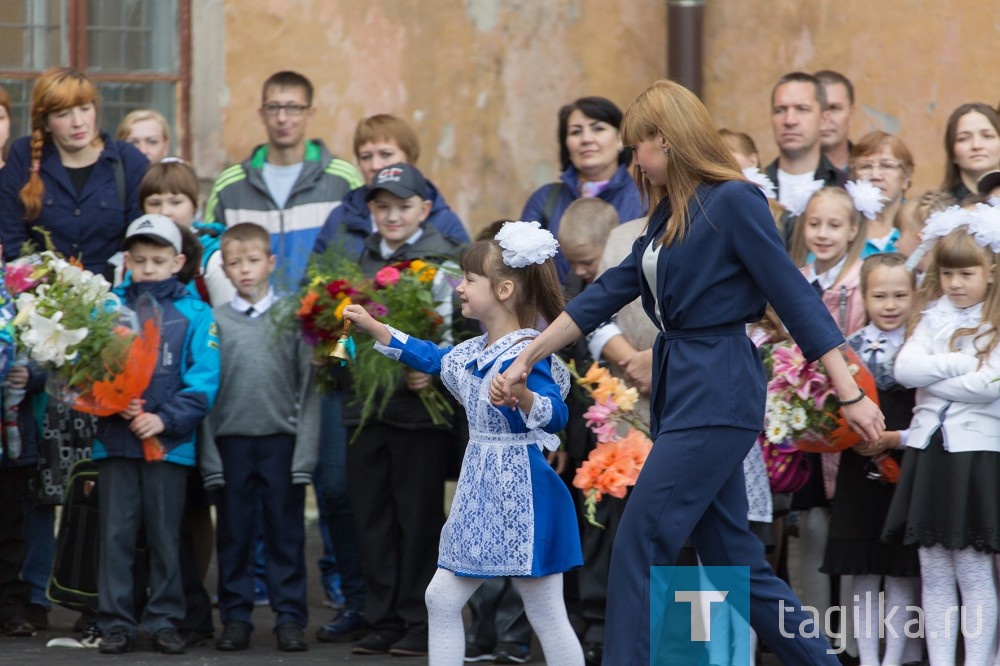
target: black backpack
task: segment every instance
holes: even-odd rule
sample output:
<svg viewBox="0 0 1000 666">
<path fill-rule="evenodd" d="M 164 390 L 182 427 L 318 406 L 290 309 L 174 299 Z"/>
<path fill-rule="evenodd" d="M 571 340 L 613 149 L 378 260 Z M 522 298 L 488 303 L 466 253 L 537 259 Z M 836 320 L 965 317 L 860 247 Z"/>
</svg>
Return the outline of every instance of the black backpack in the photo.
<svg viewBox="0 0 1000 666">
<path fill-rule="evenodd" d="M 89 458 L 78 461 L 72 468 L 68 477 L 56 543 L 54 562 L 46 593 L 50 600 L 60 605 L 76 611 L 96 613 L 98 604 L 99 512 L 99 495 L 98 472 L 96 464 Z"/>
</svg>

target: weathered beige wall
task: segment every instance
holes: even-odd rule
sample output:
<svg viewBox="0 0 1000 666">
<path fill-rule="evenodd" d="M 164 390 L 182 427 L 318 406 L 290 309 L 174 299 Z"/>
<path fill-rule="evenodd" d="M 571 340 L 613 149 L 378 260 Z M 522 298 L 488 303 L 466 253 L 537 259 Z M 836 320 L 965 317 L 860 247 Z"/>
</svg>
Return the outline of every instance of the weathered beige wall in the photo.
<svg viewBox="0 0 1000 666">
<path fill-rule="evenodd" d="M 556 115 L 559 106 L 583 94 L 608 96 L 623 108 L 647 83 L 665 74 L 666 3 L 659 0 L 227 0 L 225 19 L 225 88 L 222 106 L 222 139 L 226 161 L 241 160 L 265 135 L 255 111 L 260 103 L 260 85 L 269 73 L 284 68 L 299 70 L 314 81 L 318 111 L 309 134 L 324 139 L 335 153 L 353 159 L 351 140 L 357 120 L 372 113 L 387 112 L 405 117 L 417 130 L 423 147 L 418 166 L 432 178 L 467 225 L 476 230 L 496 218 L 517 216 L 532 189 L 557 177 Z"/>
<path fill-rule="evenodd" d="M 995 63 L 1000 40 L 1000 3 L 961 0 L 709 0 L 706 9 L 706 37 L 705 100 L 720 125 L 749 132 L 754 137 L 765 160 L 770 161 L 776 154 L 769 118 L 769 97 L 774 81 L 787 71 L 834 69 L 847 75 L 855 84 L 857 105 L 851 135 L 856 138 L 874 128 L 898 134 L 912 151 L 917 164 L 912 192 L 940 185 L 944 169 L 943 134 L 948 116 L 955 107 L 969 101 L 983 101 L 995 106 L 1000 98 L 1000 80 Z"/>
<path fill-rule="evenodd" d="M 415 125 L 424 147 L 418 165 L 438 184 L 455 210 L 475 229 L 500 216 L 517 216 L 529 192 L 557 176 L 556 113 L 560 105 L 580 95 L 601 94 L 624 106 L 648 83 L 665 75 L 667 0 L 224 0 L 223 90 L 211 91 L 218 99 L 222 151 L 217 166 L 243 158 L 265 135 L 256 114 L 262 80 L 271 72 L 285 68 L 300 70 L 316 83 L 318 112 L 309 134 L 323 138 L 336 153 L 351 158 L 351 136 L 357 119 L 378 112 L 397 113 Z M 769 120 L 769 93 L 774 81 L 785 71 L 837 68 L 855 81 L 859 101 L 852 137 L 876 128 L 898 133 L 913 151 L 917 162 L 915 189 L 937 186 L 943 172 L 942 134 L 947 116 L 956 105 L 972 99 L 996 103 L 1000 96 L 993 59 L 1000 41 L 1000 3 L 972 0 L 707 0 L 705 15 L 705 100 L 720 125 L 751 132 L 767 161 L 775 155 Z"/>
</svg>

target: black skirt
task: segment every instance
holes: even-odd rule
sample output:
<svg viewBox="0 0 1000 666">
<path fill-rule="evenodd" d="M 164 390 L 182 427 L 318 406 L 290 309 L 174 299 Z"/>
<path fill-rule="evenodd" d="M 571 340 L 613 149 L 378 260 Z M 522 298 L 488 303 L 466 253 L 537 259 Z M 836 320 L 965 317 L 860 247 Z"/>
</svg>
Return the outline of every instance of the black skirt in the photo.
<svg viewBox="0 0 1000 666">
<path fill-rule="evenodd" d="M 858 575 L 919 576 L 919 561 L 916 546 L 882 542 L 881 535 L 897 485 L 869 478 L 868 474 L 875 470 L 873 460 L 847 448 L 841 455 L 836 484 L 836 494 L 832 502 L 830 526 L 825 556 L 820 571 L 827 574 Z"/>
<path fill-rule="evenodd" d="M 949 550 L 973 549 L 987 553 L 1000 553 L 1000 453 L 987 451 L 949 452 L 944 449 L 942 432 L 937 430 L 925 449 L 907 449 L 904 454 L 900 478 L 886 521 L 883 538 L 888 543 L 923 546 L 940 545 Z"/>
</svg>

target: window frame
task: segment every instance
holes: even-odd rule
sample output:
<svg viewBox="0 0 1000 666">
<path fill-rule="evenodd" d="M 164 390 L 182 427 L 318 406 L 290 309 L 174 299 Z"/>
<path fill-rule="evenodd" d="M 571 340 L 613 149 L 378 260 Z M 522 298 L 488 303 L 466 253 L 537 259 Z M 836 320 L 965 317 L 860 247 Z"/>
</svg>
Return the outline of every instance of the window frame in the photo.
<svg viewBox="0 0 1000 666">
<path fill-rule="evenodd" d="M 189 159 L 192 149 L 192 143 L 190 131 L 190 117 L 192 74 L 191 0 L 177 0 L 178 69 L 176 74 L 168 74 L 142 71 L 128 72 L 87 72 L 87 10 L 88 0 L 66 0 L 66 20 L 64 40 L 68 61 L 65 65 L 83 72 L 95 83 L 107 82 L 118 83 L 170 83 L 174 85 L 175 95 L 175 127 L 171 128 L 173 136 L 172 144 L 183 159 Z M 42 74 L 42 70 L 0 69 L 0 79 L 15 80 L 33 80 Z M 113 134 L 115 128 L 107 128 Z"/>
</svg>

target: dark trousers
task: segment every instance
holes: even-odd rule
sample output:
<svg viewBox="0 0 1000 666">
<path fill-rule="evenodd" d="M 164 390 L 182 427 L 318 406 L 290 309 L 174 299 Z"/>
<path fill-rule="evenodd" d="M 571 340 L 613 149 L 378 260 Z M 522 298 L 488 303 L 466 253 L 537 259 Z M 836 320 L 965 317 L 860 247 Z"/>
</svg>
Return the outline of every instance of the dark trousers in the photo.
<svg viewBox="0 0 1000 666">
<path fill-rule="evenodd" d="M 254 601 L 253 557 L 258 523 L 257 498 L 261 498 L 263 530 L 266 552 L 266 576 L 271 607 L 276 614 L 275 627 L 289 622 L 305 628 L 308 621 L 306 581 L 304 512 L 305 486 L 292 484 L 291 466 L 295 443 L 293 435 L 218 437 L 217 444 L 223 466 L 225 485 L 218 491 L 216 536 L 219 577 L 218 586 L 220 617 L 223 623 L 240 621 L 252 624 Z"/>
<path fill-rule="evenodd" d="M 582 528 L 581 542 L 584 564 L 578 572 L 579 600 L 581 615 L 586 624 L 582 641 L 604 643 L 605 613 L 607 600 L 609 571 L 613 544 L 626 504 L 626 499 L 620 499 L 605 495 L 597 505 L 596 520 L 604 526 L 604 530 L 585 523 Z"/>
<path fill-rule="evenodd" d="M 134 635 L 137 626 L 134 564 L 137 559 L 137 544 L 141 533 L 145 534 L 149 555 L 149 597 L 142 613 L 141 623 L 151 635 L 161 629 L 176 629 L 185 614 L 185 603 L 179 563 L 179 537 L 189 468 L 165 462 L 149 463 L 141 459 L 108 458 L 96 461 L 99 475 L 100 541 L 98 623 L 103 633 L 114 627 L 122 627 Z"/>
<path fill-rule="evenodd" d="M 442 430 L 406 430 L 379 423 L 365 426 L 356 439 L 354 429 L 349 429 L 347 454 L 348 486 L 362 548 L 366 589 L 365 618 L 377 630 L 426 630 L 427 612 L 424 600 L 425 591 L 436 570 L 440 534 L 444 520 L 443 501 L 451 434 Z"/>
<path fill-rule="evenodd" d="M 765 562 L 763 544 L 748 530 L 748 507 L 742 463 L 758 433 L 749 430 L 723 427 L 706 427 L 659 434 L 628 501 L 614 544 L 609 583 L 604 663 L 616 666 L 649 664 L 650 636 L 650 565 L 676 565 L 681 548 L 689 536 L 705 566 L 750 566 L 750 624 L 783 664 L 839 664 L 837 658 L 825 651 L 830 647 L 824 639 L 800 637 L 798 627 L 810 616 L 800 611 L 801 603 Z M 785 603 L 784 628 L 778 626 L 779 602 Z M 781 629 L 794 638 L 782 636 Z"/>
<path fill-rule="evenodd" d="M 466 637 L 466 642 L 491 650 L 500 643 L 515 643 L 530 645 L 532 629 L 525 612 L 522 600 L 509 577 L 487 578 L 467 602 L 471 617 L 471 624 Z"/>
<path fill-rule="evenodd" d="M 180 561 L 182 580 L 186 606 L 185 616 L 179 626 L 180 630 L 209 635 L 214 632 L 211 598 L 204 586 L 196 555 L 198 550 L 195 543 L 196 536 L 191 522 L 202 519 L 201 514 L 208 511 L 204 490 L 202 489 L 200 475 L 193 468 L 189 476 L 185 508 L 180 531 Z"/>
<path fill-rule="evenodd" d="M 29 493 L 29 482 L 33 468 L 25 467 L 0 467 L 0 623 L 12 616 L 24 617 L 31 592 L 29 583 L 21 579 L 21 569 L 24 564 L 27 547 L 24 535 L 24 502 Z"/>
<path fill-rule="evenodd" d="M 336 392 L 323 399 L 321 413 L 320 447 L 321 491 L 325 512 L 321 516 L 325 518 L 333 552 L 340 575 L 340 589 L 345 598 L 345 609 L 363 613 L 365 604 L 365 587 L 360 536 L 357 529 L 348 491 L 347 472 L 347 432 L 342 424 L 341 409 L 341 394 Z"/>
</svg>

